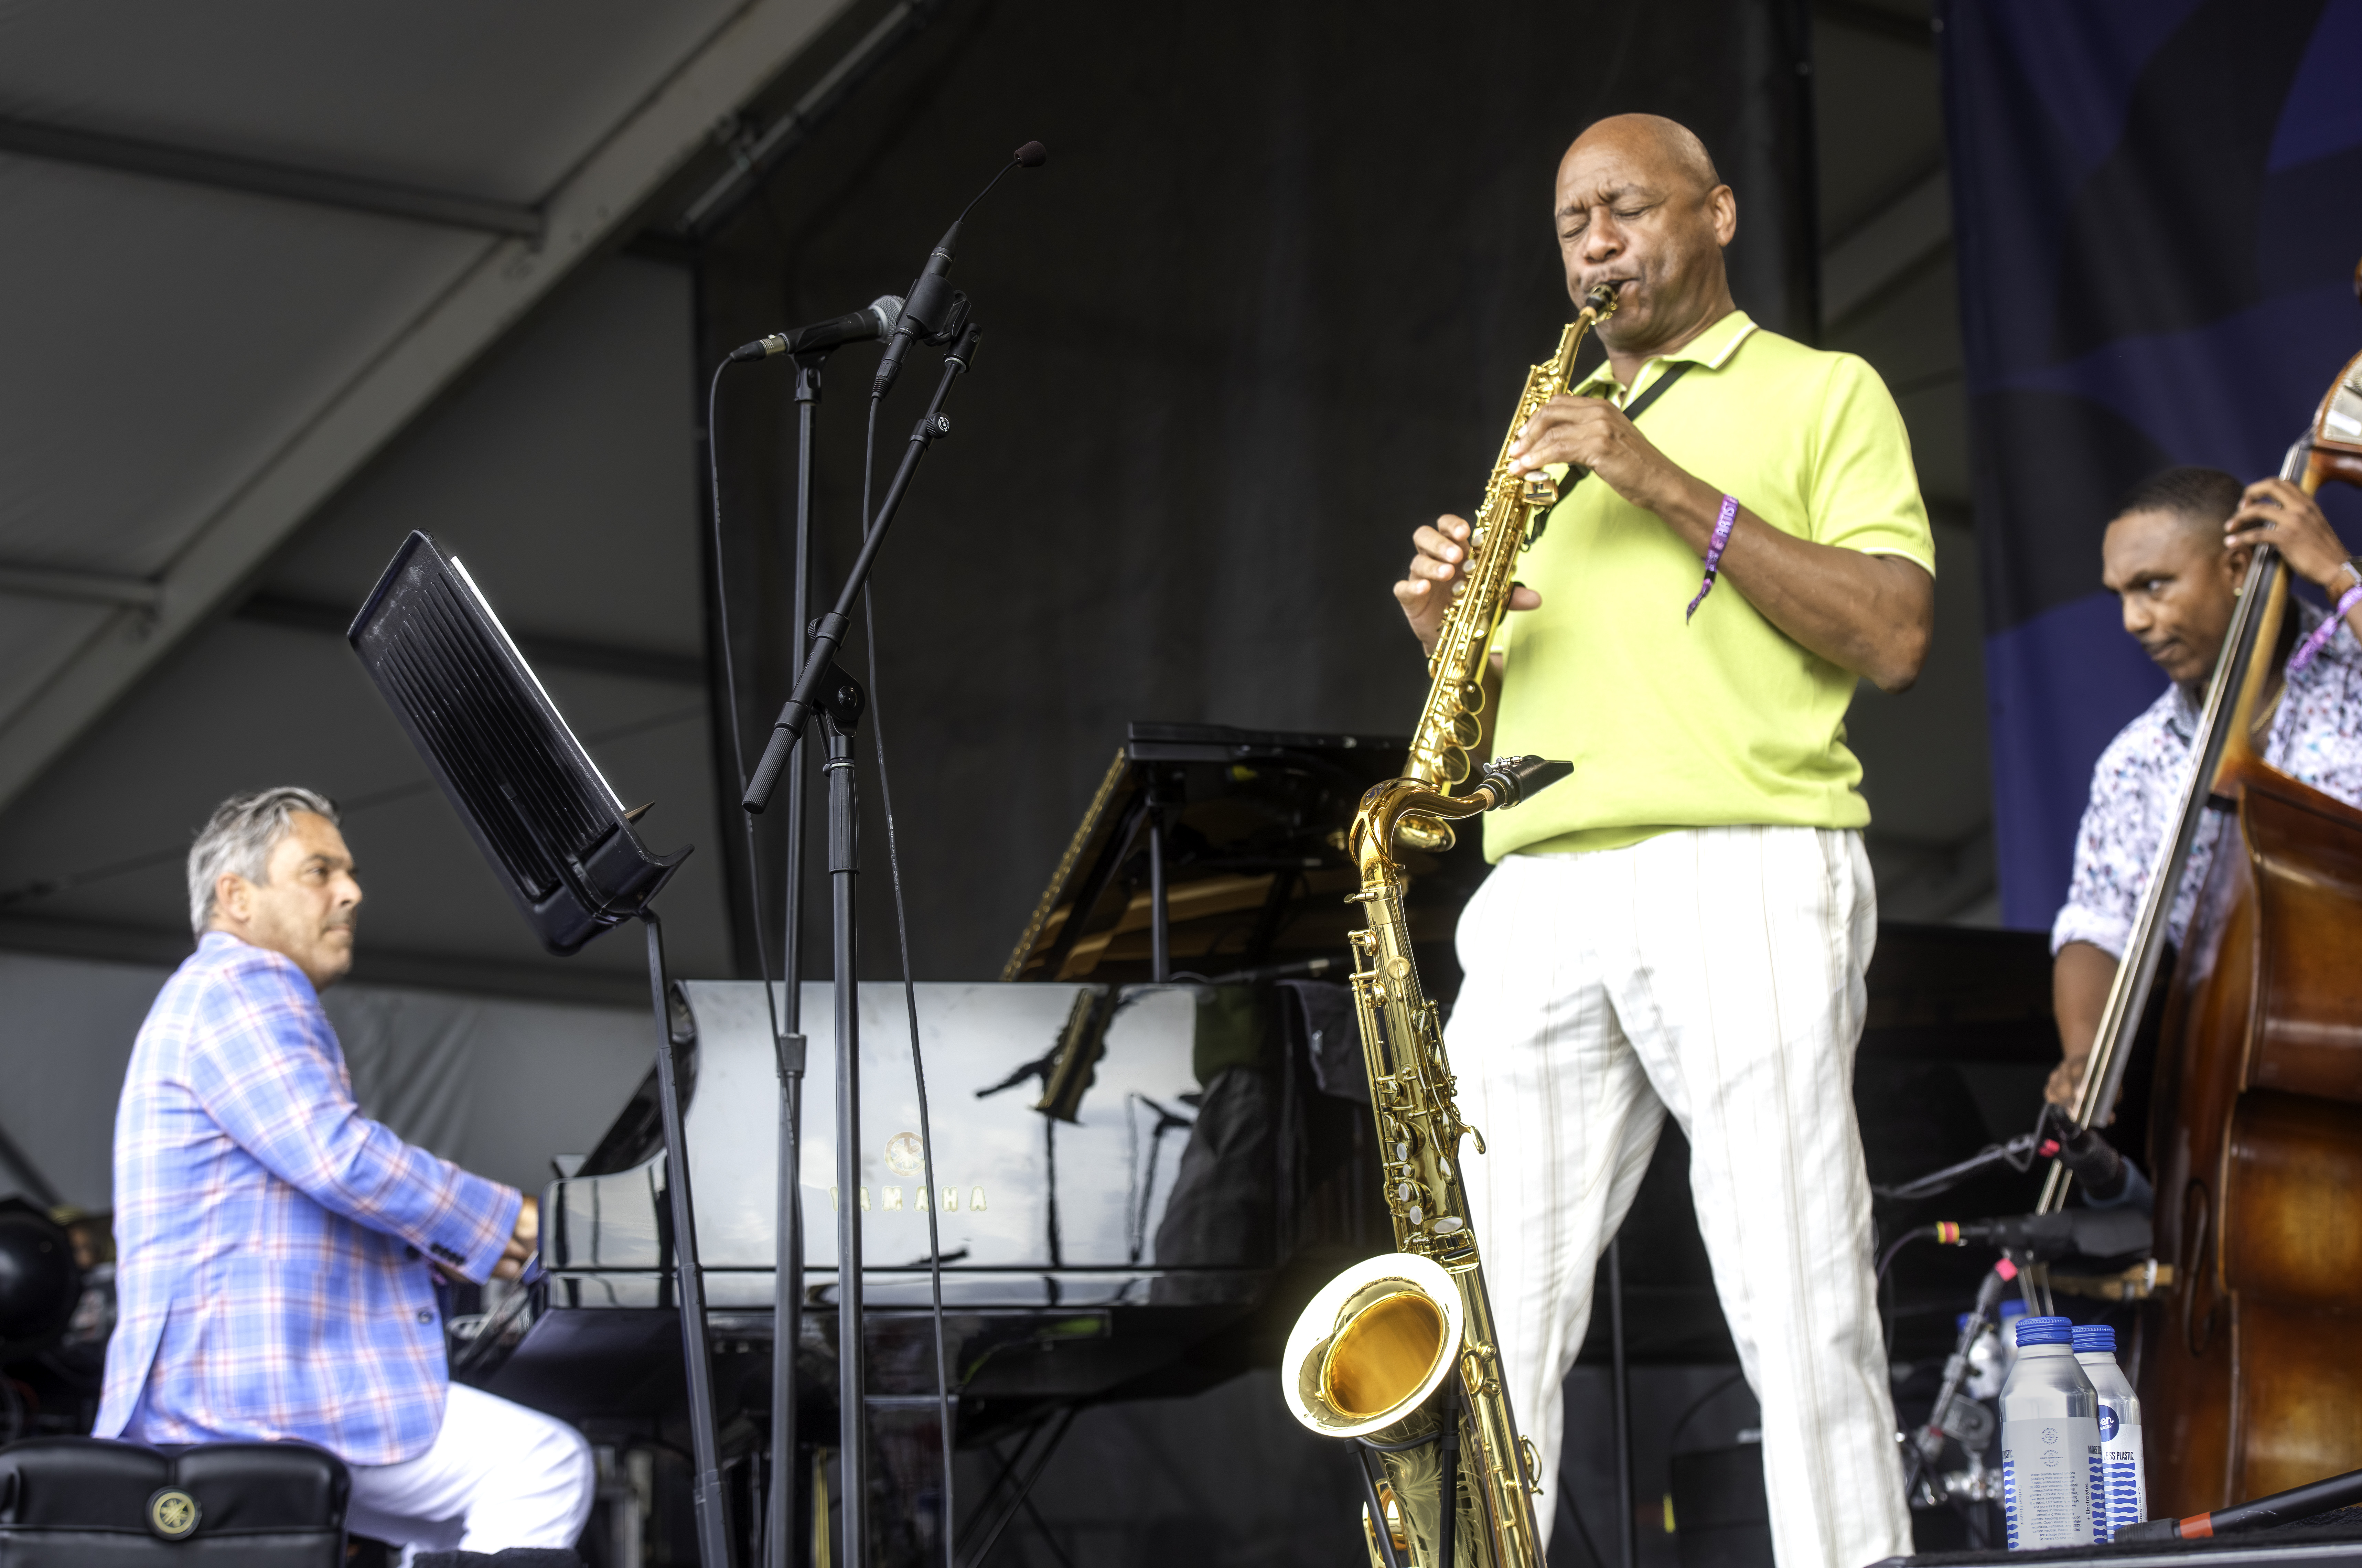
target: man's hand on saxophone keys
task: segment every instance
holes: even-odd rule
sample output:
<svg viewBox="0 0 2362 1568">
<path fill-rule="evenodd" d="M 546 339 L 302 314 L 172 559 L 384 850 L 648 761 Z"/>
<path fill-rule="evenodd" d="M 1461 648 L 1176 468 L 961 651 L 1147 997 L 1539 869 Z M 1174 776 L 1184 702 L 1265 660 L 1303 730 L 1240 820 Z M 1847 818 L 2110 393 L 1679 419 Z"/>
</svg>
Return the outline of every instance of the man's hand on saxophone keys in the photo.
<svg viewBox="0 0 2362 1568">
<path fill-rule="evenodd" d="M 1454 589 L 1468 563 L 1471 525 L 1461 517 L 1446 513 L 1432 526 L 1422 525 L 1414 532 L 1415 552 L 1403 580 L 1394 584 L 1394 593 L 1410 626 L 1427 652 L 1433 653 Z M 1512 589 L 1508 607 L 1512 611 L 1528 611 L 1540 606 L 1542 597 L 1533 590 L 1519 586 Z"/>
<path fill-rule="evenodd" d="M 1562 394 L 1549 400 L 1529 420 L 1510 447 L 1509 472 L 1518 475 L 1563 462 L 1589 469 L 1622 497 L 1645 510 L 1660 512 L 1683 488 L 1698 482 L 1662 454 L 1621 411 L 1600 398 Z"/>
</svg>

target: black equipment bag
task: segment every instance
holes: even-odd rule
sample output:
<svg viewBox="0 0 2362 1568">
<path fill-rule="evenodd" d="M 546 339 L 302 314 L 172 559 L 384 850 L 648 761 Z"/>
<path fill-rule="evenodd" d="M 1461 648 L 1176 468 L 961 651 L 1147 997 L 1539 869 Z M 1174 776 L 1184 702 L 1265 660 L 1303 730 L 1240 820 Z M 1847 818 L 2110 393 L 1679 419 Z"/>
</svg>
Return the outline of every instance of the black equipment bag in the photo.
<svg viewBox="0 0 2362 1568">
<path fill-rule="evenodd" d="M 351 1482 L 344 1463 L 323 1450 L 296 1442 L 194 1445 L 171 1453 L 135 1443 L 72 1437 L 26 1440 L 0 1451 L 0 1568 L 163 1568 L 170 1564 L 250 1564 L 257 1568 L 341 1568 L 346 1556 L 345 1520 Z"/>
</svg>

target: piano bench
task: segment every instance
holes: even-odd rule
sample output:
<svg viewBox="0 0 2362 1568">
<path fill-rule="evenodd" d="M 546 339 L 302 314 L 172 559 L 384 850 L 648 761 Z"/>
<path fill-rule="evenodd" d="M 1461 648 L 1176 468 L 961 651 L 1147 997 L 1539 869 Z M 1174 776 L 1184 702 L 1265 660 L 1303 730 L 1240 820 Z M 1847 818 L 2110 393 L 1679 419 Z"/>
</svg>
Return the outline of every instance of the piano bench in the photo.
<svg viewBox="0 0 2362 1568">
<path fill-rule="evenodd" d="M 346 1555 L 345 1521 L 351 1480 L 343 1463 L 323 1450 L 299 1443 L 221 1443 L 164 1451 L 135 1443 L 73 1437 L 47 1437 L 0 1447 L 0 1568 L 162 1568 L 168 1564 L 250 1564 L 257 1568 L 341 1568 Z"/>
</svg>

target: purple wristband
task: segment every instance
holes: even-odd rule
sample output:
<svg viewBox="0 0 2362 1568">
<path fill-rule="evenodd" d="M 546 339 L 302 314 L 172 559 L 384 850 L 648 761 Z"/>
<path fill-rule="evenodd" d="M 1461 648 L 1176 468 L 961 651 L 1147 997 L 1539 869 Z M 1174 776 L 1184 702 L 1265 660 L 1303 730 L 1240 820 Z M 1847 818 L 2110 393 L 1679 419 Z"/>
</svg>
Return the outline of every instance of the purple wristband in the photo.
<svg viewBox="0 0 2362 1568">
<path fill-rule="evenodd" d="M 1711 591 L 1716 579 L 1719 559 L 1727 543 L 1738 509 L 1736 498 L 1727 494 L 1722 499 L 1716 522 L 1705 559 L 1704 580 L 1698 592 L 1688 604 L 1684 618 L 1686 624 Z"/>
<path fill-rule="evenodd" d="M 2288 671 L 2292 674 L 2303 670 L 2335 634 L 2348 613 L 2357 602 L 2362 602 L 2362 580 L 2358 580 L 2342 594 L 2331 613 L 2293 653 L 2288 664 Z"/>
</svg>

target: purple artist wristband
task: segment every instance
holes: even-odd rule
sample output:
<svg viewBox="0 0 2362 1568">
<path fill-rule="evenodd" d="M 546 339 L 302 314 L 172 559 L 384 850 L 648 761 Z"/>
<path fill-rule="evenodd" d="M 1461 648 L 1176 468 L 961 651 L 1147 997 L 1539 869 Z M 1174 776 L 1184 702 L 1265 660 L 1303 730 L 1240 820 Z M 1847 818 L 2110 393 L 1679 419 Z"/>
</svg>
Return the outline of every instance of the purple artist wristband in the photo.
<svg viewBox="0 0 2362 1568">
<path fill-rule="evenodd" d="M 2300 672 L 2307 667 L 2334 635 L 2356 604 L 2362 602 L 2362 580 L 2358 580 L 2342 594 L 2329 615 L 2293 653 L 2288 664 L 2289 673 Z"/>
<path fill-rule="evenodd" d="M 1699 591 L 1689 603 L 1684 616 L 1685 624 L 1692 618 L 1715 584 L 1720 558 L 1727 543 L 1738 509 L 1736 498 L 1726 494 L 1722 498 L 1716 522 L 1705 559 L 1705 574 Z"/>
</svg>

